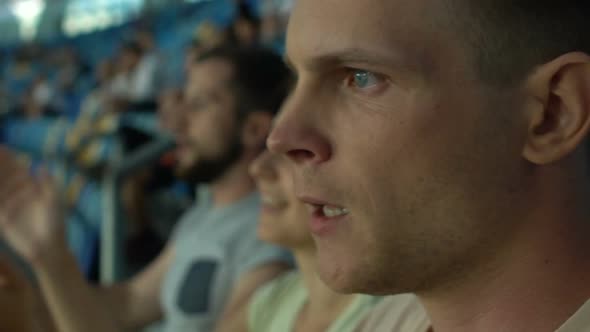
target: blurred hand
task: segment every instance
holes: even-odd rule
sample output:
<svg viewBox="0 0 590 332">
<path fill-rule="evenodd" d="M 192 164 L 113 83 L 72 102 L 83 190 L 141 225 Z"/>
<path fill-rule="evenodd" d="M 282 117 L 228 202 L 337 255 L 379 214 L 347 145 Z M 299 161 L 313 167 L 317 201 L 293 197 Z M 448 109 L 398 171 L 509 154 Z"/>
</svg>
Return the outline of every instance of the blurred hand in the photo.
<svg viewBox="0 0 590 332">
<path fill-rule="evenodd" d="M 5 256 L 0 256 L 0 331 L 13 331 L 26 332 L 33 331 L 34 326 L 35 298 L 33 287 L 23 274 Z"/>
<path fill-rule="evenodd" d="M 63 212 L 63 207 L 54 182 L 44 170 L 39 176 L 33 177 L 30 173 L 28 163 L 17 158 L 15 154 L 0 146 L 0 233 L 9 245 L 34 267 L 48 257 L 66 247 Z"/>
</svg>

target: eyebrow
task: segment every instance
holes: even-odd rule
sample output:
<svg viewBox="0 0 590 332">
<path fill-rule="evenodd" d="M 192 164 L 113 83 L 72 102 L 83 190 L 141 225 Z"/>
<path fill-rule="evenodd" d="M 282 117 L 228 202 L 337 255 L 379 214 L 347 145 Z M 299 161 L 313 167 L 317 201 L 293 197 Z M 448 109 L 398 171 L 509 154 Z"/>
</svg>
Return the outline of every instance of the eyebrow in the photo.
<svg viewBox="0 0 590 332">
<path fill-rule="evenodd" d="M 358 48 L 345 48 L 345 49 L 314 55 L 305 60 L 301 66 L 307 70 L 314 71 L 325 70 L 326 67 L 351 64 L 365 64 L 369 66 L 387 67 L 407 71 L 421 72 L 426 71 L 426 62 L 420 57 L 415 57 L 411 58 L 400 54 L 391 53 L 385 54 L 373 50 L 369 51 Z M 286 53 L 284 60 L 287 66 L 296 73 L 296 66 Z"/>
</svg>

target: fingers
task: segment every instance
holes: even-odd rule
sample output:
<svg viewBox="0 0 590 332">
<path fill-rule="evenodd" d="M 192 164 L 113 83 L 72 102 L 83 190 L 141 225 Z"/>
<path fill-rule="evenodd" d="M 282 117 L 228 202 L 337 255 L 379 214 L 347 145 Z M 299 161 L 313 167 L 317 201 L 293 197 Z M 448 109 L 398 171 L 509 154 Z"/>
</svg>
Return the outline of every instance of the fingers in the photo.
<svg viewBox="0 0 590 332">
<path fill-rule="evenodd" d="M 9 175 L 0 181 L 0 206 L 5 202 L 13 197 L 17 193 L 32 186 L 37 186 L 35 182 L 31 178 L 28 174 L 15 174 L 11 176 Z"/>
<path fill-rule="evenodd" d="M 25 157 L 18 157 L 12 152 L 5 147 L 0 145 L 0 214 L 2 214 L 7 201 L 12 201 L 11 205 L 15 205 L 13 197 L 24 191 L 29 193 L 35 196 L 25 197 L 31 203 L 34 199 L 45 198 L 50 198 L 57 193 L 55 182 L 46 169 L 39 170 L 38 175 L 34 177 L 31 171 L 31 162 L 29 158 Z M 31 189 L 37 189 L 37 192 Z"/>
<path fill-rule="evenodd" d="M 8 202 L 14 202 L 16 197 L 22 197 L 22 193 L 28 193 L 32 195 L 32 197 L 27 197 L 31 203 L 35 198 L 39 199 L 38 195 L 40 192 L 40 184 L 32 179 L 28 174 L 16 174 L 0 180 L 0 214 L 5 206 L 9 205 Z"/>
<path fill-rule="evenodd" d="M 31 183 L 16 190 L 11 196 L 0 201 L 0 233 L 5 240 L 18 252 L 26 259 L 30 259 L 31 254 L 32 228 L 35 225 L 29 225 L 30 217 L 25 214 L 36 208 L 34 205 L 38 190 L 35 185 Z"/>
<path fill-rule="evenodd" d="M 6 222 L 10 223 L 10 222 L 19 220 L 19 215 L 34 207 L 32 206 L 38 203 L 39 198 L 39 188 L 37 184 L 33 183 L 28 183 L 23 185 L 13 192 L 11 196 L 3 199 L 0 203 L 0 214 L 7 218 Z"/>
<path fill-rule="evenodd" d="M 27 186 L 34 182 L 29 172 L 31 164 L 30 159 L 23 157 L 18 157 L 4 147 L 0 145 L 0 203 L 13 195 L 15 191 Z"/>
<path fill-rule="evenodd" d="M 43 197 L 51 199 L 58 195 L 58 189 L 57 191 L 58 186 L 53 176 L 51 176 L 48 170 L 44 166 L 39 170 L 37 178 L 37 182 L 39 186 L 40 192 Z"/>
<path fill-rule="evenodd" d="M 2 202 L 0 217 L 0 233 L 7 243 L 23 257 L 28 260 L 32 258 L 32 243 L 33 239 L 32 228 L 35 225 L 29 225 L 28 216 L 22 217 L 24 213 L 33 208 L 26 205 L 32 203 L 26 198 L 32 196 L 33 189 L 19 191 L 10 199 Z"/>
<path fill-rule="evenodd" d="M 31 159 L 23 156 L 19 156 L 4 146 L 0 146 L 0 174 L 5 175 L 7 171 L 9 175 L 17 171 L 22 171 L 28 174 L 31 164 Z"/>
</svg>

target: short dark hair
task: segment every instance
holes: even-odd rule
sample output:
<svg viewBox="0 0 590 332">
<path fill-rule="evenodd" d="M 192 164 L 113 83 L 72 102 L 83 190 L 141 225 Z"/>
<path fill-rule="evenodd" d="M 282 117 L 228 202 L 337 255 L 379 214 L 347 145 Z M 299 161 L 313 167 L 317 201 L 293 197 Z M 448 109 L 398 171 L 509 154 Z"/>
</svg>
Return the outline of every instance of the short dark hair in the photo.
<svg viewBox="0 0 590 332">
<path fill-rule="evenodd" d="M 567 53 L 577 51 L 590 54 L 590 22 L 590 1 L 584 0 L 447 0 L 445 4 L 450 5 L 448 17 L 466 38 L 467 49 L 471 51 L 473 63 L 482 81 L 496 87 L 512 88 L 518 85 L 537 67 Z M 590 145 L 587 138 L 584 149 L 587 155 L 586 162 L 590 164 Z"/>
<path fill-rule="evenodd" d="M 200 56 L 196 61 L 200 62 L 212 59 L 219 59 L 227 61 L 233 66 L 233 73 L 230 83 L 237 96 L 239 116 L 244 116 L 253 111 L 264 111 L 274 114 L 278 112 L 288 93 L 289 85 L 291 81 L 291 73 L 280 56 L 267 49 L 255 47 L 220 47 L 208 51 Z"/>
<path fill-rule="evenodd" d="M 244 20 L 248 22 L 253 25 L 256 30 L 259 30 L 261 26 L 261 20 L 253 11 L 251 7 L 246 4 L 242 3 L 243 4 L 240 4 L 238 8 L 238 12 L 236 16 L 236 20 Z"/>
<path fill-rule="evenodd" d="M 590 54 L 590 32 L 588 31 L 590 14 L 590 1 L 582 0 L 448 0 L 451 19 L 466 37 L 467 46 L 473 53 L 474 64 L 483 81 L 495 85 L 508 86 L 519 84 L 534 68 L 569 52 L 578 51 Z"/>
</svg>

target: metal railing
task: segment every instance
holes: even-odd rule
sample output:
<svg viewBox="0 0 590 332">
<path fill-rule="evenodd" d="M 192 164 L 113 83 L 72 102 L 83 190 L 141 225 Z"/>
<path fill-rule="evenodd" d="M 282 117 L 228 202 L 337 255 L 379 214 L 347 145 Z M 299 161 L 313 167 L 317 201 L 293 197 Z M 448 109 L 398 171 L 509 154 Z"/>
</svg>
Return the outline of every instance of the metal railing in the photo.
<svg viewBox="0 0 590 332">
<path fill-rule="evenodd" d="M 124 216 L 121 204 L 121 189 L 123 181 L 127 178 L 134 172 L 155 162 L 166 152 L 174 147 L 174 142 L 170 137 L 160 136 L 156 139 L 129 156 L 122 157 L 122 152 L 118 151 L 118 155 L 114 160 L 114 166 L 108 169 L 103 181 L 103 197 L 102 201 L 104 214 L 101 226 L 100 265 L 100 279 L 101 283 L 108 285 L 120 280 L 124 274 L 124 266 L 123 243 L 125 235 L 125 229 Z"/>
</svg>

